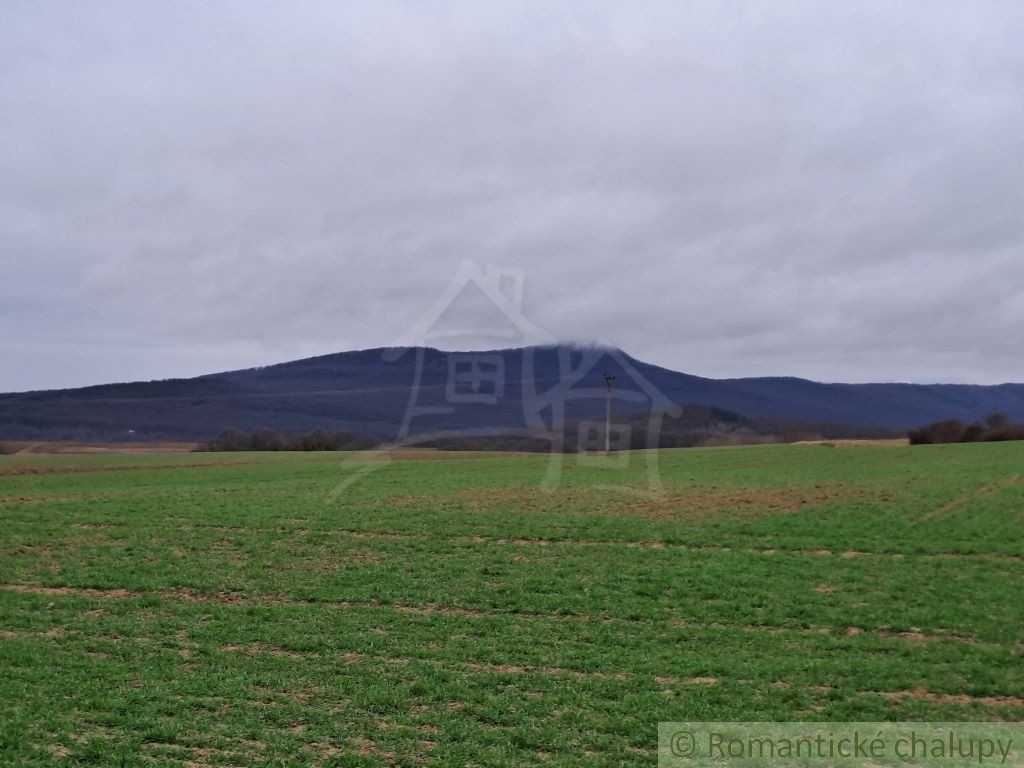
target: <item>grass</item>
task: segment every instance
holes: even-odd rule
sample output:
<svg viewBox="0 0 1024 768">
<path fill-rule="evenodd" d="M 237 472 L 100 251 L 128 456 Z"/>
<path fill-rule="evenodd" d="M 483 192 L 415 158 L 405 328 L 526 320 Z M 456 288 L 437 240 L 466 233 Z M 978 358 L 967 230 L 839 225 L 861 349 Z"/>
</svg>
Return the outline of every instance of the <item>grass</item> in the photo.
<svg viewBox="0 0 1024 768">
<path fill-rule="evenodd" d="M 566 457 L 556 489 L 540 487 L 549 459 L 538 456 L 370 462 L 338 454 L 15 455 L 0 461 L 0 765 L 640 766 L 654 763 L 657 723 L 666 720 L 1018 720 L 1024 717 L 1023 602 L 1024 443 L 914 447 L 779 446 L 661 452 L 657 457 L 664 496 L 645 495 L 651 454 L 632 454 L 624 468 Z"/>
</svg>

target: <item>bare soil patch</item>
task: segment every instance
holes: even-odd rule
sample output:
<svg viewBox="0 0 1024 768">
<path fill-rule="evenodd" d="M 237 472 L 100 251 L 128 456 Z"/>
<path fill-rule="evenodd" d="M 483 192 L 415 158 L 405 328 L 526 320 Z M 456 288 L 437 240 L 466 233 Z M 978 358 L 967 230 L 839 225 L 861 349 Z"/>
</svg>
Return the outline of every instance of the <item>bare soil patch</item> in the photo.
<svg viewBox="0 0 1024 768">
<path fill-rule="evenodd" d="M 255 656 L 267 654 L 277 656 L 281 656 L 295 659 L 303 657 L 302 654 L 295 652 L 276 646 L 272 646 L 262 643 L 253 643 L 246 645 L 237 645 L 229 644 L 220 646 L 219 650 L 223 652 L 239 652 L 251 656 Z"/>
<path fill-rule="evenodd" d="M 320 605 L 340 609 L 381 608 L 404 614 L 454 616 L 471 619 L 504 617 L 530 621 L 569 621 L 593 623 L 647 624 L 648 620 L 602 615 L 477 609 L 428 603 L 417 605 L 383 602 L 379 600 L 334 600 L 312 601 L 294 598 L 282 594 L 268 593 L 248 598 L 232 591 L 208 595 L 185 588 L 152 591 L 132 590 L 121 588 L 101 589 L 0 583 L 0 590 L 48 596 L 80 596 L 98 599 L 122 600 L 142 596 L 157 596 L 168 599 L 200 603 L 213 603 L 230 606 L 263 605 Z M 885 628 L 867 629 L 851 626 L 842 633 L 849 637 L 859 636 L 865 632 L 883 639 L 910 642 L 950 642 L 987 645 L 974 638 L 953 633 L 927 634 L 915 628 L 905 631 L 897 631 Z M 666 624 L 673 627 L 706 627 L 724 629 L 730 628 L 753 633 L 792 633 L 798 635 L 825 635 L 833 633 L 829 626 L 797 628 L 780 626 L 727 624 L 714 622 L 709 624 L 668 618 Z M 711 685 L 712 678 L 693 678 L 689 683 Z M 83 615 L 104 615 L 102 608 Z"/>
<path fill-rule="evenodd" d="M 134 443 L 83 442 L 43 441 L 41 442 L 4 442 L 7 449 L 16 454 L 109 454 L 113 453 L 136 454 L 159 453 L 186 453 L 195 449 L 198 444 L 189 442 L 142 442 Z"/>
<path fill-rule="evenodd" d="M 885 692 L 869 691 L 865 693 L 883 696 L 891 700 L 900 701 L 909 699 L 925 701 L 938 704 L 957 704 L 964 705 L 981 704 L 988 707 L 1006 707 L 1018 709 L 1024 709 L 1024 698 L 1009 695 L 975 696 L 964 694 L 949 694 L 935 693 L 922 688 L 918 688 L 913 690 Z"/>
<path fill-rule="evenodd" d="M 425 448 L 397 448 L 366 451 L 357 455 L 359 460 L 372 461 L 445 461 L 520 457 L 537 456 L 527 452 L 503 451 L 449 451 Z M 352 455 L 345 455 L 345 459 L 352 459 Z"/>
<path fill-rule="evenodd" d="M 74 501 L 86 498 L 85 496 L 70 496 L 44 495 L 42 496 L 36 496 L 0 497 L 0 506 L 6 505 L 11 506 L 33 506 L 48 503 L 55 502 Z"/>
<path fill-rule="evenodd" d="M 839 484 L 820 484 L 815 486 L 773 489 L 759 488 L 710 488 L 679 494 L 620 498 L 610 497 L 608 493 L 593 489 L 560 489 L 552 491 L 537 487 L 500 487 L 467 489 L 456 495 L 472 510 L 485 510 L 497 507 L 514 507 L 517 511 L 564 514 L 568 516 L 598 516 L 631 517 L 660 520 L 683 519 L 709 519 L 728 514 L 749 518 L 793 511 L 832 500 L 862 496 L 864 490 Z M 427 502 L 424 497 L 398 497 L 390 502 L 399 506 Z M 444 504 L 445 499 L 437 499 L 435 503 Z"/>
<path fill-rule="evenodd" d="M 146 471 L 206 468 L 249 465 L 255 462 L 229 461 L 218 461 L 199 463 L 123 466 L 87 466 L 71 467 L 31 466 L 17 467 L 0 470 L 0 476 L 21 476 L 75 474 L 90 473 L 114 473 L 140 471 Z"/>
<path fill-rule="evenodd" d="M 51 587 L 38 585 L 0 584 L 0 589 L 13 592 L 51 596 L 57 596 L 78 595 L 95 598 L 126 599 L 142 593 L 120 588 L 112 589 L 78 588 L 72 587 Z"/>
<path fill-rule="evenodd" d="M 909 438 L 903 437 L 901 438 L 875 439 L 849 439 L 796 441 L 793 445 L 829 445 L 841 448 L 874 447 L 900 447 L 909 446 Z"/>
</svg>

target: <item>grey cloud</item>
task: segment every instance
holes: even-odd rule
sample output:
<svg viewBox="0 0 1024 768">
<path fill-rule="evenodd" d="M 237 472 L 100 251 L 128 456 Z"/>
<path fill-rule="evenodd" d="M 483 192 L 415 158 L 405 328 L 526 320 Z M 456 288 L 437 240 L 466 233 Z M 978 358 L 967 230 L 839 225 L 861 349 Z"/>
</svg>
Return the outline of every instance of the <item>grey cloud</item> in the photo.
<svg viewBox="0 0 1024 768">
<path fill-rule="evenodd" d="M 1018 182 L 1024 156 L 1024 9 L 1016 2 L 707 2 L 502 2 L 484 3 L 184 2 L 8 3 L 0 14 L 0 391 L 190 374 L 388 342 L 404 332 L 433 301 L 466 257 L 525 271 L 529 317 L 562 339 L 607 339 L 645 360 L 703 375 L 800 375 L 827 380 L 1020 381 L 1018 330 L 1024 317 L 1024 205 Z"/>
</svg>

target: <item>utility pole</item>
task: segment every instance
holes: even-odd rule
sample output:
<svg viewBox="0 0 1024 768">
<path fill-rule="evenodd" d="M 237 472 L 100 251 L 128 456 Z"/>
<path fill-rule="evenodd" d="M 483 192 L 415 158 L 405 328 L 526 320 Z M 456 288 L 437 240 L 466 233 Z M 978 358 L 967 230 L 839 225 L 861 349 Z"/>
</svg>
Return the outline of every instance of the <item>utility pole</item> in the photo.
<svg viewBox="0 0 1024 768">
<path fill-rule="evenodd" d="M 606 398 L 606 419 L 605 442 L 605 454 L 610 454 L 610 427 L 611 405 L 612 384 L 615 380 L 615 376 L 611 374 L 604 374 L 607 389 Z"/>
</svg>

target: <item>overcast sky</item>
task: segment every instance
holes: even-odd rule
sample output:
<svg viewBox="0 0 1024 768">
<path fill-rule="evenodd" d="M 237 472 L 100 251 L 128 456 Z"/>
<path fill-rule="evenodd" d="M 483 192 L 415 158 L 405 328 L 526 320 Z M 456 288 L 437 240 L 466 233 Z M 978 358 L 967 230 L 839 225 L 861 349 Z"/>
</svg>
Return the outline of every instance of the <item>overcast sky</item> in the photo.
<svg viewBox="0 0 1024 768">
<path fill-rule="evenodd" d="M 830 381 L 902 380 L 993 383 L 1024 378 L 1024 3 L 956 0 L 570 2 L 204 1 L 34 2 L 0 3 L 0 391 L 191 375 L 395 342 L 434 304 L 465 259 L 519 271 L 525 279 L 523 315 L 559 339 L 603 339 L 646 361 L 706 376 L 795 375 Z"/>
</svg>

